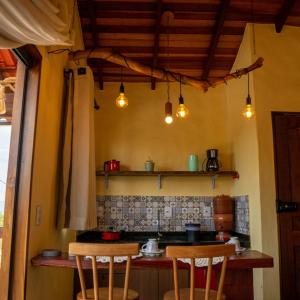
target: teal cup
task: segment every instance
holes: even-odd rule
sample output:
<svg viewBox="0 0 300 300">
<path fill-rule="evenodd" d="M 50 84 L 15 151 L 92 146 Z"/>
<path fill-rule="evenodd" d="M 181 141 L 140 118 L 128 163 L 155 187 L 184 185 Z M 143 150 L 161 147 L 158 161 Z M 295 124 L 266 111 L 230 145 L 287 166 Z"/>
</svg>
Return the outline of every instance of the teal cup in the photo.
<svg viewBox="0 0 300 300">
<path fill-rule="evenodd" d="M 195 154 L 191 154 L 189 155 L 188 164 L 188 170 L 191 171 L 198 171 L 199 167 L 199 165 L 198 156 Z"/>
</svg>

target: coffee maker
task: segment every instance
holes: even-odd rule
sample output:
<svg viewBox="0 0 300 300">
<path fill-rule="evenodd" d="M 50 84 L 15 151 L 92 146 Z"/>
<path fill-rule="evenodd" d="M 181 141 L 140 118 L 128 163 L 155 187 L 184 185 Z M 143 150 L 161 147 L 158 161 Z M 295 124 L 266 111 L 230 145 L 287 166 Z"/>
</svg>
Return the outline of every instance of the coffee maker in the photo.
<svg viewBox="0 0 300 300">
<path fill-rule="evenodd" d="M 207 152 L 206 170 L 208 172 L 214 171 L 213 172 L 219 171 L 218 153 L 218 150 L 216 149 L 208 149 Z"/>
</svg>

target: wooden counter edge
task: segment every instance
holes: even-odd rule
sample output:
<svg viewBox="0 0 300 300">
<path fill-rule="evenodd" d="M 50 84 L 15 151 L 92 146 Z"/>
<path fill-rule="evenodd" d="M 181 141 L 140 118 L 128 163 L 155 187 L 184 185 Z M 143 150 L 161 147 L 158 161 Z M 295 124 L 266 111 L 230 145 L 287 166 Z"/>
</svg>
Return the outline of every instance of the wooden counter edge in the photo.
<svg viewBox="0 0 300 300">
<path fill-rule="evenodd" d="M 228 269 L 242 269 L 265 268 L 269 268 L 273 267 L 273 258 L 270 256 L 255 250 L 246 250 L 244 253 L 230 257 L 228 264 Z M 53 267 L 76 268 L 76 263 L 75 258 L 69 257 L 67 253 L 63 253 L 61 256 L 55 257 L 44 257 L 40 255 L 35 256 L 31 260 L 31 265 L 35 267 L 42 266 Z M 172 267 L 172 261 L 168 258 L 164 256 L 160 256 L 162 257 L 148 258 L 144 257 L 132 260 L 132 267 L 146 267 L 167 268 Z M 83 268 L 91 269 L 91 262 L 88 260 L 83 262 Z M 98 263 L 98 268 L 107 268 L 107 264 L 102 263 Z M 120 267 L 123 267 L 123 264 L 120 264 Z"/>
</svg>

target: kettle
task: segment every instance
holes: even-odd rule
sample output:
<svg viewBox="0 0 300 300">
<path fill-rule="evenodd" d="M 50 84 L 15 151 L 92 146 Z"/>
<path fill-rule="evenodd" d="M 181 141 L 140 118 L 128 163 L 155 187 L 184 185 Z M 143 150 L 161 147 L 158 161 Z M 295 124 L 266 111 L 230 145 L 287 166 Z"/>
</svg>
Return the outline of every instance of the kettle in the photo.
<svg viewBox="0 0 300 300">
<path fill-rule="evenodd" d="M 206 161 L 206 171 L 209 172 L 215 172 L 219 171 L 219 167 L 220 167 L 218 159 L 218 150 L 216 149 L 209 149 L 205 152 L 207 152 L 207 157 L 203 163 L 203 165 Z"/>
</svg>

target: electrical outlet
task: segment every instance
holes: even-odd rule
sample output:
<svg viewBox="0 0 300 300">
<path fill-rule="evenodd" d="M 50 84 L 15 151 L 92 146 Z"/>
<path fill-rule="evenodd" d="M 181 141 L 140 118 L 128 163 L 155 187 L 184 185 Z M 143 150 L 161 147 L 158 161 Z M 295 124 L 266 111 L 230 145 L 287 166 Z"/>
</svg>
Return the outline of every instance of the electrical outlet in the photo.
<svg viewBox="0 0 300 300">
<path fill-rule="evenodd" d="M 36 206 L 35 217 L 35 225 L 40 225 L 41 221 L 41 212 L 42 214 L 41 210 L 41 206 Z"/>
<path fill-rule="evenodd" d="M 170 207 L 164 207 L 164 214 L 165 218 L 171 218 L 172 216 L 172 208 Z"/>
</svg>

